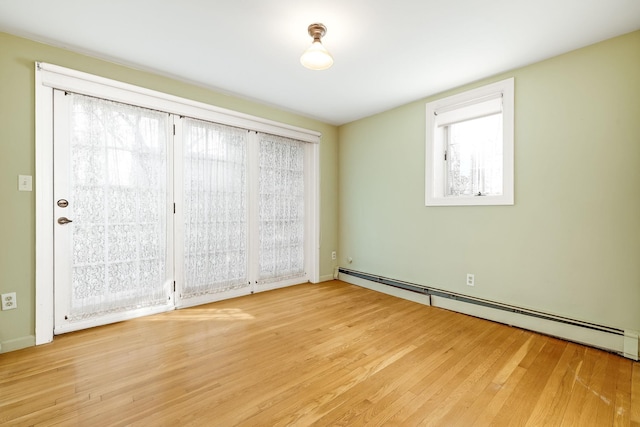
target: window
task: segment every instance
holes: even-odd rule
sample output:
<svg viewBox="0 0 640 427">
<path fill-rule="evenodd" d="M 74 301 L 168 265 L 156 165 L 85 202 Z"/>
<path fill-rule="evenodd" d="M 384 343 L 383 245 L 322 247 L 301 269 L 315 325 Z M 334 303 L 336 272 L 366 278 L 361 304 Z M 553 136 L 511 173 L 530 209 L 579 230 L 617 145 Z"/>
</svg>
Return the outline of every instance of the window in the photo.
<svg viewBox="0 0 640 427">
<path fill-rule="evenodd" d="M 425 204 L 430 206 L 483 205 L 510 205 L 514 204 L 513 177 L 513 141 L 514 79 L 511 78 L 426 104 L 427 123 L 426 136 L 426 151 Z"/>
</svg>

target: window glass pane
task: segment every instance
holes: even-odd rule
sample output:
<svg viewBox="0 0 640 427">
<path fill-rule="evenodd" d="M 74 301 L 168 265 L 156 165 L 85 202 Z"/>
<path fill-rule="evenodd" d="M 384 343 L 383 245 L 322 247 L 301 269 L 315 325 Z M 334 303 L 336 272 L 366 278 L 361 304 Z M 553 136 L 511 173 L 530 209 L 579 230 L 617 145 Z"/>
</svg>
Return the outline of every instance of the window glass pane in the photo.
<svg viewBox="0 0 640 427">
<path fill-rule="evenodd" d="M 501 195 L 503 190 L 503 170 L 502 114 L 496 114 L 488 116 L 461 122 L 446 126 L 445 133 L 447 140 L 447 158 L 445 192 L 445 196 Z"/>
<path fill-rule="evenodd" d="M 248 287 L 247 264 L 247 186 L 246 182 L 247 142 L 247 131 L 235 128 L 187 118 L 183 120 L 184 170 L 184 281 L 183 298 L 219 293 L 233 289 Z"/>
<path fill-rule="evenodd" d="M 305 255 L 304 251 L 305 221 L 305 175 L 304 171 L 305 143 L 298 141 L 261 133 L 259 149 L 259 252 L 259 278 L 261 283 L 266 283 L 293 278 L 301 277 L 305 274 L 304 267 Z"/>
<path fill-rule="evenodd" d="M 82 95 L 72 95 L 70 118 L 70 199 L 73 209 L 71 299 L 67 320 L 72 321 L 97 318 L 103 315 L 167 304 L 167 257 L 166 238 L 168 114 Z"/>
</svg>

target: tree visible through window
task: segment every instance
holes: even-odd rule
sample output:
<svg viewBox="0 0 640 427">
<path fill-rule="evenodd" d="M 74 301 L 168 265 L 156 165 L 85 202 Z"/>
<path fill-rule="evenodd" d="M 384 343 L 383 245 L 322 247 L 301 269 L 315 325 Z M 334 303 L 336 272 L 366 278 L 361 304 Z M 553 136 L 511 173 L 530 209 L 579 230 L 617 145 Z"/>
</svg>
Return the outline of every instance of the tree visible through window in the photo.
<svg viewBox="0 0 640 427">
<path fill-rule="evenodd" d="M 502 163 L 503 159 L 502 134 L 502 113 L 445 126 L 445 132 L 447 136 L 446 159 L 447 165 L 446 196 L 476 196 L 501 195 L 503 191 Z"/>
</svg>

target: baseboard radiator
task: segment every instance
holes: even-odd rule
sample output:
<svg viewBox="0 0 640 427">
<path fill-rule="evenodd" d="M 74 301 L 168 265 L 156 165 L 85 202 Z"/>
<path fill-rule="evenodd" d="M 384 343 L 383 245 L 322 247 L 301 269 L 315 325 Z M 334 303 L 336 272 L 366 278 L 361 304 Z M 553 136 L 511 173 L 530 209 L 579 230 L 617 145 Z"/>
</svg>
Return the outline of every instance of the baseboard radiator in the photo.
<svg viewBox="0 0 640 427">
<path fill-rule="evenodd" d="M 342 281 L 427 305 L 446 309 L 553 336 L 613 352 L 634 360 L 639 360 L 639 335 L 637 331 L 619 329 L 564 317 L 478 298 L 421 285 L 343 268 L 339 268 L 337 278 Z"/>
</svg>

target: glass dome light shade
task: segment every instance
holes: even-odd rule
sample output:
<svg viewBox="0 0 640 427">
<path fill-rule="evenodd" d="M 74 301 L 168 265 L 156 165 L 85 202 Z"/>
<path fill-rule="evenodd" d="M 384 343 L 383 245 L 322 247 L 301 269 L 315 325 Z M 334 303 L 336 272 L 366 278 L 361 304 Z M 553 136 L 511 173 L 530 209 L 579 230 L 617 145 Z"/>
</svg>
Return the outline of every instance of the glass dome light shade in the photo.
<svg viewBox="0 0 640 427">
<path fill-rule="evenodd" d="M 316 70 L 325 70 L 331 67 L 334 61 L 331 55 L 322 44 L 319 40 L 314 40 L 314 42 L 305 50 L 300 59 L 302 65 L 309 69 Z"/>
</svg>

